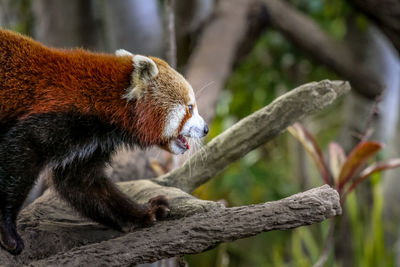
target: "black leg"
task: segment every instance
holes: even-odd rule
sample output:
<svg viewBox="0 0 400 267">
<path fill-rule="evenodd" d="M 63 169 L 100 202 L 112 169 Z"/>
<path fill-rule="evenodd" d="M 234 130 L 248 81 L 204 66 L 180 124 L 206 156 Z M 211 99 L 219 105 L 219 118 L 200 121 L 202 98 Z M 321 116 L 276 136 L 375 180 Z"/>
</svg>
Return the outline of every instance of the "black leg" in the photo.
<svg viewBox="0 0 400 267">
<path fill-rule="evenodd" d="M 41 167 L 41 161 L 36 152 L 35 147 L 28 135 L 26 130 L 22 131 L 20 127 L 16 126 L 3 135 L 0 141 L 0 236 L 0 244 L 8 251 L 13 254 L 19 254 L 22 250 L 24 246 L 23 242 L 16 230 L 16 219 L 19 211 L 25 199 L 33 185 Z"/>
<path fill-rule="evenodd" d="M 53 173 L 55 188 L 66 201 L 74 208 L 83 215 L 95 221 L 118 230 L 137 225 L 150 225 L 154 223 L 157 218 L 162 218 L 166 216 L 168 211 L 168 203 L 164 196 L 159 196 L 149 201 L 147 204 L 141 205 L 134 202 L 117 189 L 115 185 L 106 178 L 104 174 L 104 165 L 105 159 L 100 156 L 95 155 L 89 160 L 77 162 L 73 162 L 67 166 L 56 168 Z"/>
</svg>

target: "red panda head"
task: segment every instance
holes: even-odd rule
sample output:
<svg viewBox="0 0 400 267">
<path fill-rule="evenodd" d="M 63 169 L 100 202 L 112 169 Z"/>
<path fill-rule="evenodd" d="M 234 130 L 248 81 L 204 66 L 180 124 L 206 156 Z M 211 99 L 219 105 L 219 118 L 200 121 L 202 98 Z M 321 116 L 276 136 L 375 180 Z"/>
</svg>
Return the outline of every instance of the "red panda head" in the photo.
<svg viewBox="0 0 400 267">
<path fill-rule="evenodd" d="M 134 102 L 135 106 L 136 122 L 134 128 L 139 141 L 143 145 L 158 145 L 174 154 L 183 154 L 189 147 L 186 137 L 193 138 L 203 138 L 208 132 L 208 128 L 205 122 L 198 112 L 193 89 L 183 76 L 170 67 L 166 62 L 158 58 L 133 55 L 124 50 L 119 50 L 115 53 L 119 56 L 131 56 L 133 61 L 133 68 L 131 86 L 127 89 L 123 97 L 129 102 Z"/>
</svg>

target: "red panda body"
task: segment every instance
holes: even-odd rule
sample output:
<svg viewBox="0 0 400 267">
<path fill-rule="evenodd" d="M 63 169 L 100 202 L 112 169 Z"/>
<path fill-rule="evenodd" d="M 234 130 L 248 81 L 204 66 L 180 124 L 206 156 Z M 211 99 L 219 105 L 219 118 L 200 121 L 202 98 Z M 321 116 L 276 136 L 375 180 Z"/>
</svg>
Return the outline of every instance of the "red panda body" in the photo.
<svg viewBox="0 0 400 267">
<path fill-rule="evenodd" d="M 128 87 L 130 81 L 129 77 L 133 67 L 130 60 L 126 58 L 103 54 L 96 54 L 81 50 L 62 50 L 50 49 L 25 37 L 6 31 L 0 31 L 0 66 L 0 82 L 2 87 L 0 91 L 1 107 L 0 119 L 4 121 L 3 115 L 12 115 L 20 117 L 26 115 L 67 109 L 71 106 L 75 106 L 80 112 L 89 113 L 88 107 L 99 108 L 98 112 L 108 112 L 101 109 L 101 103 L 88 103 L 90 95 L 97 94 L 97 97 L 107 97 L 108 99 L 91 98 L 97 101 L 114 101 L 111 106 L 117 109 L 119 105 L 124 105 L 122 99 L 114 95 Z"/>
<path fill-rule="evenodd" d="M 81 50 L 60 50 L 47 47 L 29 38 L 4 30 L 0 30 L 0 245 L 13 254 L 21 253 L 24 245 L 16 229 L 16 217 L 25 198 L 41 170 L 47 166 L 53 170 L 53 185 L 61 196 L 83 215 L 91 219 L 119 230 L 128 225 L 152 224 L 156 219 L 165 217 L 168 211 L 168 203 L 164 196 L 156 197 L 144 205 L 134 203 L 121 193 L 107 179 L 102 168 L 118 145 L 138 145 L 142 147 L 158 145 L 174 153 L 184 153 L 188 148 L 185 137 L 203 137 L 209 130 L 198 114 L 192 89 L 185 79 L 160 59 L 131 54 L 123 50 L 117 51 L 117 55 L 99 54 Z"/>
<path fill-rule="evenodd" d="M 96 115 L 100 118 L 120 125 L 126 128 L 137 128 L 128 117 L 128 108 L 133 109 L 132 105 L 127 108 L 126 101 L 121 96 L 121 92 L 128 88 L 131 80 L 130 76 L 133 70 L 132 60 L 127 57 L 118 57 L 113 55 L 92 53 L 84 50 L 61 50 L 48 48 L 28 38 L 6 31 L 0 31 L 0 63 L 3 67 L 0 71 L 0 121 L 4 121 L 22 118 L 35 114 L 54 112 L 74 111 L 81 114 Z M 147 131 L 153 131 L 158 127 L 149 127 Z M 156 140 L 150 140 L 149 144 L 156 144 Z M 152 136 L 152 132 L 146 133 Z M 157 136 L 161 133 L 153 133 Z"/>
</svg>

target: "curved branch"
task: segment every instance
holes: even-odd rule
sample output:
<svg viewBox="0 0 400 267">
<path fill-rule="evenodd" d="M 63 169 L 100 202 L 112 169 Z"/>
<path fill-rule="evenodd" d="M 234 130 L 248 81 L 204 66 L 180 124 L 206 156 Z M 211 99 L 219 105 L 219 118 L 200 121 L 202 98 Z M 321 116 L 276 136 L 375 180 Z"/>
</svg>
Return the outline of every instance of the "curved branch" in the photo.
<svg viewBox="0 0 400 267">
<path fill-rule="evenodd" d="M 278 98 L 269 105 L 246 117 L 212 140 L 193 156 L 181 167 L 163 176 L 152 180 L 162 185 L 178 187 L 186 192 L 190 192 L 213 177 L 234 161 L 242 157 L 255 148 L 274 138 L 292 124 L 305 116 L 320 110 L 333 102 L 338 97 L 351 89 L 347 82 L 339 81 L 331 81 L 326 80 L 319 82 L 315 82 L 303 85 Z"/>
<path fill-rule="evenodd" d="M 80 247 L 36 262 L 32 262 L 29 266 L 78 266 L 86 265 L 129 266 L 135 264 L 153 262 L 160 259 L 181 255 L 199 253 L 216 246 L 222 242 L 227 242 L 251 236 L 267 231 L 292 228 L 319 222 L 341 213 L 338 192 L 326 185 L 277 201 L 255 205 L 230 208 L 219 208 L 203 213 L 184 218 L 178 221 L 166 221 L 160 222 L 154 227 L 137 230 L 124 236 L 99 243 Z"/>
</svg>

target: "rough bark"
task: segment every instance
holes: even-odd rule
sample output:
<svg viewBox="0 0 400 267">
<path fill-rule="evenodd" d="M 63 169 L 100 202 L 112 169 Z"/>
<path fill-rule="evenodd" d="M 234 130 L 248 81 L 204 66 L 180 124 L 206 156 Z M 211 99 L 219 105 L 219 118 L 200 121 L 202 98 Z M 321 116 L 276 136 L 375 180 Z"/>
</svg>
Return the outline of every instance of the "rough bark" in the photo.
<svg viewBox="0 0 400 267">
<path fill-rule="evenodd" d="M 85 264 L 111 266 L 130 266 L 134 264 L 151 262 L 161 259 L 179 255 L 199 253 L 216 246 L 222 242 L 226 242 L 255 235 L 261 232 L 284 229 L 289 229 L 300 226 L 316 223 L 341 213 L 338 192 L 326 185 L 278 201 L 242 207 L 226 208 L 218 208 L 175 221 L 176 220 L 159 222 L 155 227 L 137 230 L 126 235 L 96 244 L 88 245 L 73 249 L 65 253 L 55 255 L 46 259 L 31 263 L 29 266 L 81 266 Z"/>
<path fill-rule="evenodd" d="M 326 81 L 315 82 L 303 85 L 280 97 L 269 105 L 243 119 L 215 138 L 187 161 L 182 167 L 154 180 L 161 184 L 169 186 L 175 186 L 187 192 L 190 192 L 213 177 L 234 161 L 245 155 L 250 151 L 275 137 L 292 124 L 305 116 L 322 109 L 333 102 L 337 97 L 350 90 L 349 84 L 341 81 Z"/>
<path fill-rule="evenodd" d="M 274 0 L 260 0 L 266 5 L 271 23 L 277 30 L 281 32 L 297 46 L 307 52 L 311 57 L 325 65 L 345 79 L 349 80 L 354 90 L 358 93 L 368 98 L 373 99 L 381 93 L 384 88 L 380 81 L 375 74 L 362 66 L 359 63 L 345 44 L 337 41 L 328 35 L 313 21 L 307 16 L 296 10 L 284 1 Z"/>
</svg>

